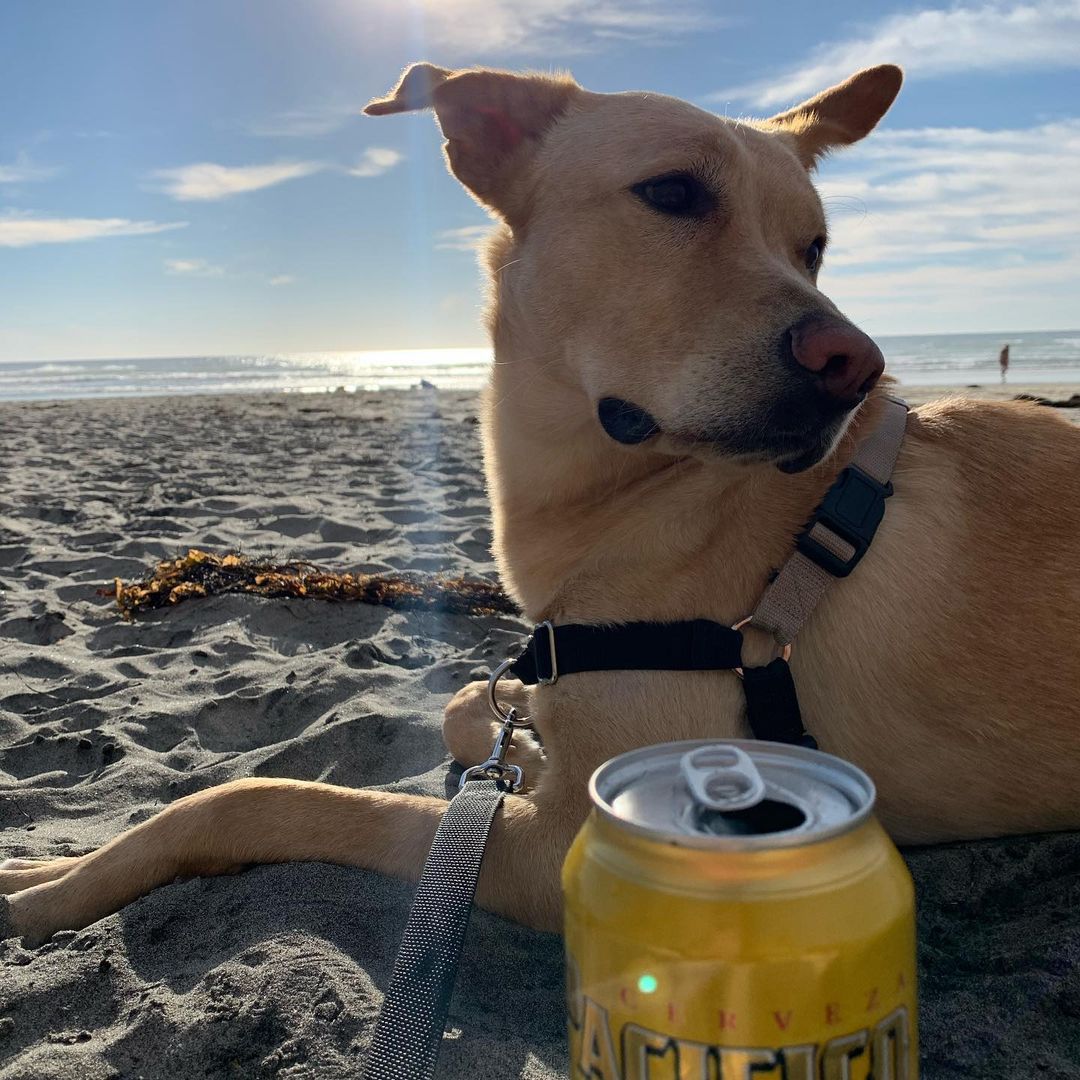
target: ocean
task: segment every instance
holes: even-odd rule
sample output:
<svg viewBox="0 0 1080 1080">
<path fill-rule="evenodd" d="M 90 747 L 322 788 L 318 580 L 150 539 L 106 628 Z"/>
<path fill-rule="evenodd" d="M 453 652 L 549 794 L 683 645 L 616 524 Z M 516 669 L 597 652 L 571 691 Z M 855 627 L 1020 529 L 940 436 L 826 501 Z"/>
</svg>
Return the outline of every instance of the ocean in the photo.
<svg viewBox="0 0 1080 1080">
<path fill-rule="evenodd" d="M 320 392 L 411 388 L 425 380 L 442 388 L 475 389 L 484 383 L 492 356 L 487 348 L 400 350 L 191 357 L 0 362 L 0 400 L 12 401 L 245 392 Z M 888 371 L 907 385 L 967 385 L 999 382 L 998 355 L 1003 344 L 1010 343 L 1009 382 L 1019 385 L 1046 383 L 1080 383 L 1080 330 L 1014 333 L 884 336 L 876 338 L 886 357 Z"/>
</svg>

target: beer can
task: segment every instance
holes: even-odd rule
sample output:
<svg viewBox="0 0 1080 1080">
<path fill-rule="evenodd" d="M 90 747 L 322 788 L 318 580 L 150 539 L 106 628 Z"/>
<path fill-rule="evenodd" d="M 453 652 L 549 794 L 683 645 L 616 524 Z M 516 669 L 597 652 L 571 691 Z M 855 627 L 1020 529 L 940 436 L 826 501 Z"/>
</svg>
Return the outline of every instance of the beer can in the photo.
<svg viewBox="0 0 1080 1080">
<path fill-rule="evenodd" d="M 580 1080 L 918 1080 L 914 885 L 903 861 L 872 813 L 876 792 L 867 774 L 836 756 L 767 741 L 679 742 L 649 747 L 618 756 L 599 768 L 589 783 L 593 806 L 563 865 L 571 1077 Z"/>
</svg>

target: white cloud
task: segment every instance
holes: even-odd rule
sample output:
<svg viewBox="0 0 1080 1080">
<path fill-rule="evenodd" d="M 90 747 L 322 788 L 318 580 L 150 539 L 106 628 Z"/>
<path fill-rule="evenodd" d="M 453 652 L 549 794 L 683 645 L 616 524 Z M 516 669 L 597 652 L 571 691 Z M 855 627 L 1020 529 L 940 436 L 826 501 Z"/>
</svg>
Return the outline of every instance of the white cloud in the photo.
<svg viewBox="0 0 1080 1080">
<path fill-rule="evenodd" d="M 325 163 L 312 161 L 286 162 L 263 165 L 237 166 L 233 167 L 210 163 L 199 163 L 176 168 L 157 170 L 153 175 L 156 180 L 161 181 L 161 190 L 179 201 L 211 201 L 265 188 L 313 174 L 326 168 Z"/>
<path fill-rule="evenodd" d="M 1055 258 L 1045 262 L 1022 260 L 1009 265 L 983 266 L 975 262 L 958 266 L 927 260 L 927 265 L 913 268 L 871 270 L 823 285 L 828 294 L 848 316 L 871 334 L 952 333 L 1011 329 L 1070 328 L 1077 322 L 1075 299 L 1080 278 L 1080 258 Z"/>
<path fill-rule="evenodd" d="M 63 243 L 112 237 L 148 235 L 185 227 L 187 222 L 160 223 L 151 221 L 136 221 L 119 218 L 98 219 L 94 218 L 45 218 L 10 214 L 0 218 L 0 247 L 27 247 L 50 243 Z"/>
<path fill-rule="evenodd" d="M 275 287 L 287 286 L 295 283 L 297 279 L 293 275 L 281 274 L 272 277 L 268 279 L 268 285 Z"/>
<path fill-rule="evenodd" d="M 437 234 L 435 247 L 439 250 L 477 251 L 490 234 L 492 226 L 488 225 L 475 225 L 441 231 Z"/>
<path fill-rule="evenodd" d="M 1080 67 L 1080 0 L 1035 0 L 1020 4 L 986 3 L 947 9 L 927 9 L 888 16 L 859 35 L 821 48 L 810 62 L 779 75 L 710 94 L 707 99 L 714 102 L 739 101 L 763 108 L 789 105 L 834 84 L 863 67 L 882 62 L 900 63 L 909 77 L 933 76 L 968 71 L 998 71 Z"/>
<path fill-rule="evenodd" d="M 1026 129 L 989 131 L 968 128 L 884 131 L 828 163 L 819 184 L 830 218 L 838 251 L 827 258 L 830 266 L 857 266 L 897 260 L 919 260 L 928 255 L 970 251 L 1001 256 L 1029 249 L 1032 242 L 1058 250 L 1080 250 L 1080 118 Z"/>
<path fill-rule="evenodd" d="M 166 274 L 180 276 L 207 277 L 220 277 L 224 275 L 224 268 L 211 264 L 203 259 L 169 259 L 165 261 Z"/>
<path fill-rule="evenodd" d="M 492 53 L 521 53 L 544 54 L 556 49 L 565 53 L 587 51 L 609 38 L 658 41 L 724 24 L 722 20 L 708 13 L 701 0 L 670 0 L 661 6 L 647 0 L 610 0 L 596 4 L 595 0 L 416 0 L 411 18 L 422 22 L 427 38 L 449 52 L 463 53 L 471 58 Z M 390 6 L 390 0 L 383 0 L 384 6 Z"/>
<path fill-rule="evenodd" d="M 364 151 L 355 166 L 347 169 L 348 174 L 357 177 L 366 178 L 378 176 L 397 165 L 404 159 L 404 155 L 394 149 L 373 147 Z"/>
<path fill-rule="evenodd" d="M 926 329 L 929 314 L 953 309 L 952 325 L 963 325 L 962 311 L 999 307 L 998 325 L 1020 325 L 1025 307 L 1080 294 L 1080 118 L 1025 129 L 985 130 L 967 128 L 884 131 L 827 162 L 819 185 L 830 220 L 830 243 L 821 280 L 823 291 L 858 318 L 871 309 L 887 320 L 906 319 L 916 330 Z"/>
<path fill-rule="evenodd" d="M 42 166 L 34 164 L 24 152 L 20 152 L 13 163 L 6 165 L 0 163 L 0 184 L 14 184 L 48 179 L 57 174 L 59 169 L 52 167 Z"/>
</svg>

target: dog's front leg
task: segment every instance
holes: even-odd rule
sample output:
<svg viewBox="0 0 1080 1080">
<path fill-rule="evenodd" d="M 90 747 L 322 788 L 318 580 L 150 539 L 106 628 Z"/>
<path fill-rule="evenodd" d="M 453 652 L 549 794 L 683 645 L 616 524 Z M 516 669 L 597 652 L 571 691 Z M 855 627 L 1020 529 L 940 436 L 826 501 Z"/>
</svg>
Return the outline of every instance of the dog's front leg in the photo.
<svg viewBox="0 0 1080 1080">
<path fill-rule="evenodd" d="M 446 803 L 440 799 L 342 788 L 316 783 L 269 779 L 240 780 L 183 799 L 93 853 L 64 863 L 59 876 L 47 881 L 49 864 L 0 870 L 0 892 L 8 893 L 6 919 L 0 910 L 0 936 L 20 935 L 35 943 L 60 929 L 79 929 L 175 878 L 227 873 L 249 863 L 320 861 L 357 866 L 408 879 L 417 879 Z M 519 921 L 554 929 L 559 919 L 559 864 L 573 831 L 563 807 L 547 816 L 531 799 L 511 797 L 497 816 L 478 894 L 482 905 Z"/>
</svg>

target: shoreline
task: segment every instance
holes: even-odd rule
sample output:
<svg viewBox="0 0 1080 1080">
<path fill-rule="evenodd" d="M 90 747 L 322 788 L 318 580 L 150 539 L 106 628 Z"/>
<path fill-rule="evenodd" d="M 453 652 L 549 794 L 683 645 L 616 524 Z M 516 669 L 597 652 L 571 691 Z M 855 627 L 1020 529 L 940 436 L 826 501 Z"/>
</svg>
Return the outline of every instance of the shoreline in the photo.
<svg viewBox="0 0 1080 1080">
<path fill-rule="evenodd" d="M 484 384 L 491 369 L 492 351 L 490 341 L 470 346 L 447 348 L 350 349 L 159 356 L 68 357 L 39 360 L 14 357 L 0 362 L 0 400 L 178 394 L 260 393 L 264 391 L 331 392 L 343 385 L 348 391 L 408 389 L 424 379 L 446 390 L 479 390 Z M 1080 383 L 1080 329 L 936 334 L 872 334 L 886 358 L 888 375 L 916 385 L 996 384 L 999 379 L 998 353 L 1006 342 L 1012 351 L 1009 377 L 1017 386 Z"/>
<path fill-rule="evenodd" d="M 256 402 L 283 399 L 317 402 L 338 398 L 364 400 L 391 399 L 440 400 L 444 398 L 457 401 L 475 400 L 483 388 L 464 388 L 417 384 L 412 386 L 377 389 L 278 389 L 159 394 L 131 394 L 108 396 L 0 399 L 0 409 L 23 409 L 131 404 L 140 402 L 159 403 L 169 402 L 190 407 L 207 400 Z M 907 384 L 897 381 L 889 384 L 889 389 L 915 406 L 950 397 L 965 397 L 979 400 L 1010 401 L 1021 395 L 1058 402 L 1080 394 L 1080 381 L 999 383 Z M 1065 408 L 1077 406 L 1051 406 Z"/>
</svg>

